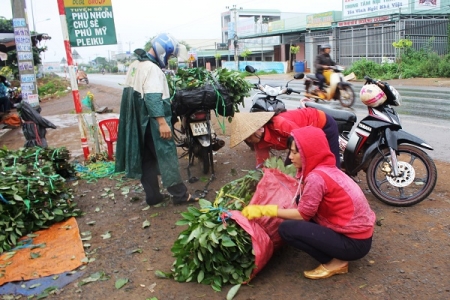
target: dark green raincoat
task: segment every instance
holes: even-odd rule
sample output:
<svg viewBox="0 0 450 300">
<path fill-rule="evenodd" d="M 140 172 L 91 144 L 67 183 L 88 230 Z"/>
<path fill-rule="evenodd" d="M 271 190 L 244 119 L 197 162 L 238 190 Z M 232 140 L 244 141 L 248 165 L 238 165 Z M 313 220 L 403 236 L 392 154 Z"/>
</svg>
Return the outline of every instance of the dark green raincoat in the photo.
<svg viewBox="0 0 450 300">
<path fill-rule="evenodd" d="M 140 48 L 135 51 L 138 56 L 138 60 L 132 63 L 129 68 L 122 97 L 121 103 L 117 145 L 116 146 L 116 157 L 115 172 L 121 172 L 125 171 L 126 177 L 140 179 L 142 175 L 142 168 L 141 166 L 142 158 L 141 154 L 144 148 L 144 136 L 147 125 L 150 121 L 151 130 L 156 151 L 159 168 L 163 185 L 166 188 L 182 182 L 179 170 L 177 151 L 173 139 L 167 140 L 161 138 L 160 135 L 158 121 L 154 118 L 163 116 L 169 126 L 172 126 L 170 121 L 172 116 L 169 91 L 165 75 L 159 67 L 156 61 Z"/>
</svg>

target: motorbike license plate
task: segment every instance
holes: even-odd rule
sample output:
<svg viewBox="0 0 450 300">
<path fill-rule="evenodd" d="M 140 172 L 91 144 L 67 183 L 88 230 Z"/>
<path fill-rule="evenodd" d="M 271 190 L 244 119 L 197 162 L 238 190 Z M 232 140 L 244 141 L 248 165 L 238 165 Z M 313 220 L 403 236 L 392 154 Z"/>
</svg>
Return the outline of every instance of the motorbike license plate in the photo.
<svg viewBox="0 0 450 300">
<path fill-rule="evenodd" d="M 208 134 L 208 127 L 207 122 L 196 122 L 194 123 L 190 123 L 191 130 L 193 134 L 193 136 L 205 135 Z"/>
</svg>

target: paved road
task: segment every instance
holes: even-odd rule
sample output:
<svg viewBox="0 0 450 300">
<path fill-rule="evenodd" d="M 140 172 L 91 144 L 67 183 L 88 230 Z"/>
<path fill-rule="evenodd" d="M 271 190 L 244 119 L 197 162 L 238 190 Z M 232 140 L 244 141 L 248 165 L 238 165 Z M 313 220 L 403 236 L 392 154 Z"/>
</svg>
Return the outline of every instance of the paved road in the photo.
<svg viewBox="0 0 450 300">
<path fill-rule="evenodd" d="M 397 89 L 402 96 L 403 103 L 401 107 L 396 108 L 402 120 L 404 130 L 425 140 L 434 147 L 435 151 L 427 151 L 432 158 L 444 161 L 450 162 L 450 155 L 447 150 L 450 149 L 450 136 L 448 132 L 450 129 L 450 88 L 434 87 L 400 86 Z M 113 75 L 89 74 L 90 84 L 98 84 L 121 89 L 120 85 L 125 79 L 125 75 Z M 336 109 L 344 109 L 353 111 L 357 116 L 358 120 L 362 119 L 367 113 L 366 107 L 360 102 L 358 98 L 355 102 L 354 107 L 350 109 L 342 108 L 337 101 L 320 103 Z M 262 83 L 284 86 L 290 77 L 286 75 L 275 75 L 272 77 L 266 77 L 262 78 Z M 288 109 L 293 109 L 299 107 L 299 100 L 303 97 L 291 95 L 283 98 Z M 289 86 L 297 90 L 303 90 L 303 80 L 294 80 L 289 83 Z M 242 111 L 248 110 L 251 106 L 251 96 L 245 100 L 245 106 Z M 358 82 L 354 84 L 354 90 L 358 96 L 362 83 Z"/>
</svg>

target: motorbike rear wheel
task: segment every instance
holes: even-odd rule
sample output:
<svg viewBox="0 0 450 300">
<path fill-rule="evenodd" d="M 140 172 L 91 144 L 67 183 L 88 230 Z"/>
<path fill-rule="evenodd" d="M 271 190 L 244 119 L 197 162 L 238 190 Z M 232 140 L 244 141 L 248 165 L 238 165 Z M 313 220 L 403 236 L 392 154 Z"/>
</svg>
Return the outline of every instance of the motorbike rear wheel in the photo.
<svg viewBox="0 0 450 300">
<path fill-rule="evenodd" d="M 433 160 L 422 150 L 410 145 L 399 145 L 397 158 L 400 174 L 397 178 L 382 170 L 383 167 L 390 167 L 390 163 L 386 165 L 390 158 L 389 149 L 382 150 L 383 154 L 377 153 L 368 166 L 366 173 L 367 183 L 373 195 L 383 202 L 392 206 L 403 207 L 411 206 L 420 202 L 427 198 L 434 188 L 437 181 L 437 170 Z"/>
<path fill-rule="evenodd" d="M 212 158 L 212 151 L 211 146 L 207 146 L 209 147 L 201 147 L 200 153 L 199 157 L 203 164 L 203 172 L 204 174 L 208 174 L 210 166 L 210 163 L 213 163 L 209 160 Z"/>
<path fill-rule="evenodd" d="M 347 85 L 338 91 L 340 92 L 339 97 L 338 99 L 341 105 L 344 107 L 350 108 L 354 103 L 355 101 L 355 94 L 352 87 L 348 85 Z"/>
</svg>

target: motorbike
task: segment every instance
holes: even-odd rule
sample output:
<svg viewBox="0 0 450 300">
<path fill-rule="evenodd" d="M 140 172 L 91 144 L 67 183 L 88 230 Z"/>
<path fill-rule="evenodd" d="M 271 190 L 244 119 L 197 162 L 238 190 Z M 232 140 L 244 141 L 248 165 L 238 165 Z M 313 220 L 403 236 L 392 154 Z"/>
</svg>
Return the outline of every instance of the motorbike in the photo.
<svg viewBox="0 0 450 300">
<path fill-rule="evenodd" d="M 285 87 L 279 86 L 262 85 L 261 82 L 260 77 L 255 74 L 256 73 L 256 69 L 249 65 L 248 64 L 245 68 L 246 71 L 250 73 L 254 74 L 258 77 L 258 83 L 254 83 L 254 88 L 258 90 L 259 92 L 255 94 L 252 100 L 252 105 L 249 112 L 259 112 L 264 111 L 268 112 L 281 110 L 285 110 L 285 105 L 283 101 L 277 98 L 279 96 L 284 94 L 289 95 L 292 93 L 300 94 L 301 92 L 288 87 L 289 82 L 293 80 L 300 79 L 304 79 L 304 73 L 296 73 L 293 79 L 287 82 Z"/>
<path fill-rule="evenodd" d="M 189 161 L 188 172 L 189 182 L 192 183 L 199 179 L 193 176 L 192 177 L 189 167 L 194 165 L 194 159 L 196 158 L 202 162 L 202 169 L 204 174 L 208 174 L 211 169 L 211 181 L 215 176 L 213 155 L 213 151 L 217 151 L 225 145 L 225 141 L 218 138 L 211 124 L 211 110 L 198 107 L 189 110 L 187 113 L 172 121 L 173 125 L 173 135 L 176 146 L 183 149 L 185 151 L 180 157 L 180 158 L 188 155 Z"/>
<path fill-rule="evenodd" d="M 399 116 L 393 107 L 401 105 L 401 97 L 396 90 L 387 83 L 365 76 L 365 84 L 377 84 L 387 96 L 387 100 L 382 104 L 376 107 L 367 106 L 369 114 L 353 127 L 356 122 L 356 115 L 351 112 L 333 109 L 310 101 L 303 102 L 306 107 L 315 107 L 324 111 L 337 121 L 340 133 L 339 142 L 342 156 L 341 167 L 349 176 L 354 177 L 361 171 L 365 172 L 368 186 L 370 190 L 376 198 L 389 205 L 401 207 L 411 206 L 425 200 L 433 190 L 437 181 L 437 170 L 434 162 L 423 149 L 434 150 L 427 142 L 403 130 Z"/>
<path fill-rule="evenodd" d="M 316 102 L 320 100 L 329 101 L 336 100 L 340 102 L 343 107 L 350 107 L 354 104 L 355 98 L 355 94 L 352 87 L 350 83 L 346 81 L 342 73 L 344 68 L 340 66 L 330 66 L 329 82 L 325 83 L 325 88 L 326 92 L 322 95 L 316 92 L 318 88 L 319 81 L 315 75 L 310 74 L 306 74 L 304 83 L 305 87 L 305 97 L 306 97 Z"/>
<path fill-rule="evenodd" d="M 87 75 L 84 71 L 78 70 L 77 73 L 77 82 L 79 83 L 83 82 L 87 84 L 89 84 L 89 80 Z"/>
</svg>

